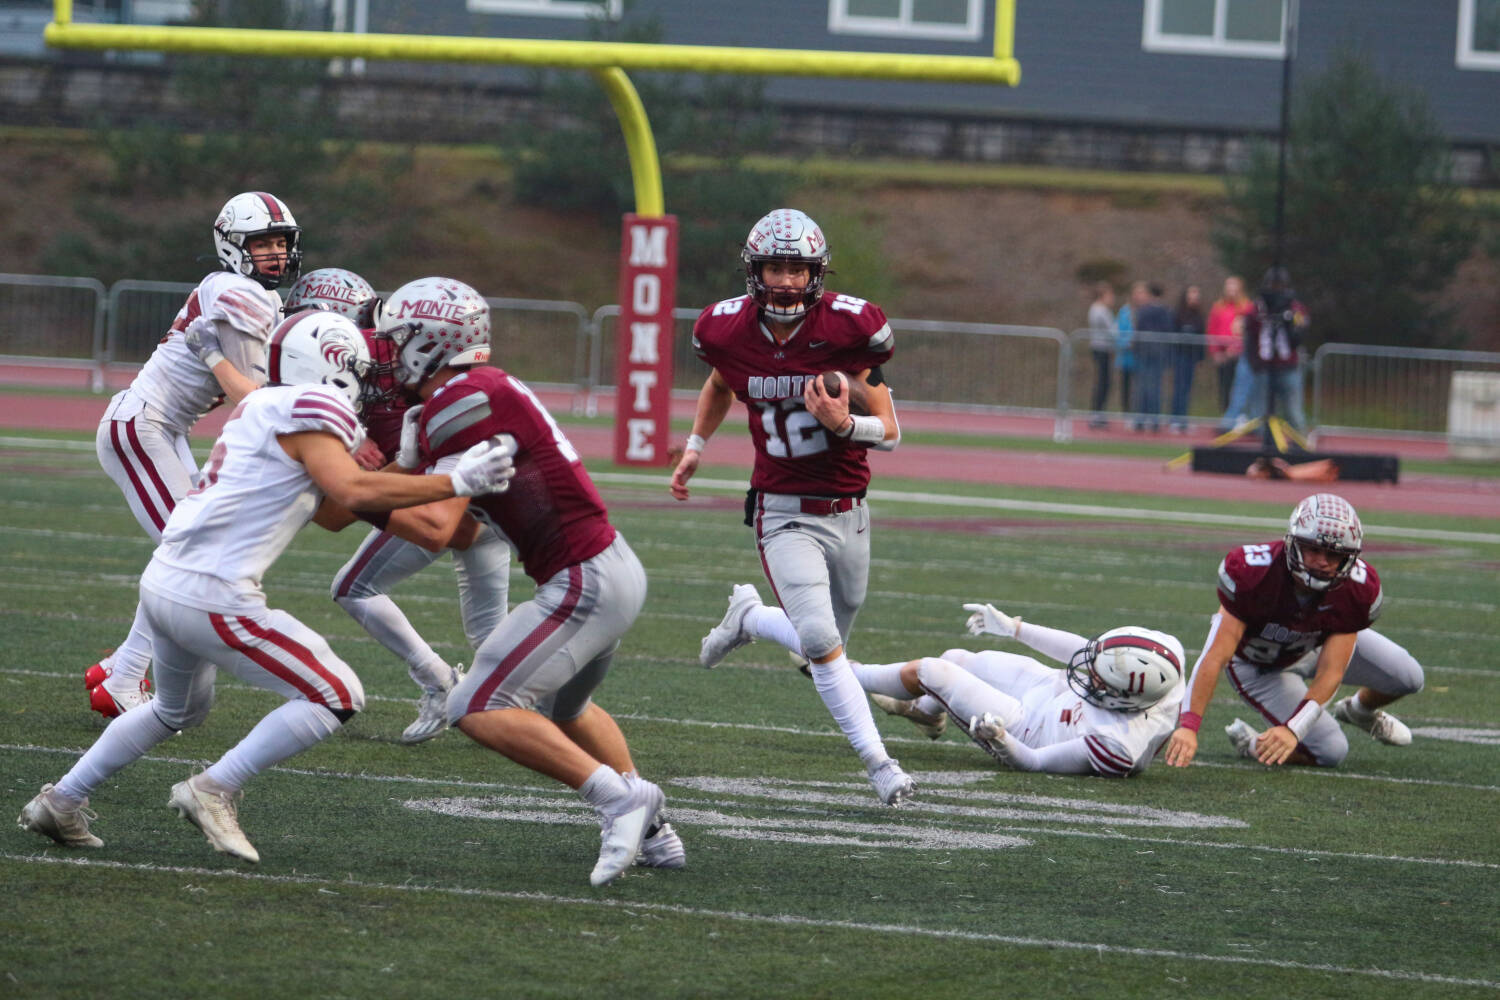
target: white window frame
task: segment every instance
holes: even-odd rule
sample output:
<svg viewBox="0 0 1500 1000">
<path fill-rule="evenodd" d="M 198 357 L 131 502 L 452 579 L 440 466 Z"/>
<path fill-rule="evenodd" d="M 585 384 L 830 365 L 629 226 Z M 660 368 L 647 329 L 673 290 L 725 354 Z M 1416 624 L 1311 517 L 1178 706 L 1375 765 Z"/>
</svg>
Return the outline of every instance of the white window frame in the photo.
<svg viewBox="0 0 1500 1000">
<path fill-rule="evenodd" d="M 1162 33 L 1158 26 L 1161 20 L 1161 0 L 1145 0 L 1144 8 L 1142 48 L 1147 51 L 1197 54 L 1282 60 L 1286 55 L 1287 5 L 1282 3 L 1282 39 L 1276 42 L 1233 41 L 1224 37 L 1227 8 L 1227 0 L 1213 0 L 1215 12 L 1213 37 Z"/>
<path fill-rule="evenodd" d="M 1478 51 L 1474 50 L 1474 30 L 1477 14 L 1474 0 L 1459 0 L 1456 64 L 1459 69 L 1488 70 L 1500 70 L 1500 52 Z"/>
<path fill-rule="evenodd" d="M 986 9 L 990 0 L 968 0 L 967 22 L 963 25 L 943 25 L 911 20 L 912 0 L 900 0 L 900 13 L 894 18 L 860 16 L 848 14 L 848 0 L 829 0 L 828 30 L 832 34 L 841 34 L 969 41 L 978 40 L 983 36 Z"/>
<path fill-rule="evenodd" d="M 465 0 L 466 10 L 471 13 L 528 15 L 546 17 L 584 19 L 602 12 L 606 19 L 617 22 L 622 16 L 623 0 L 607 0 L 602 4 L 588 0 Z"/>
</svg>

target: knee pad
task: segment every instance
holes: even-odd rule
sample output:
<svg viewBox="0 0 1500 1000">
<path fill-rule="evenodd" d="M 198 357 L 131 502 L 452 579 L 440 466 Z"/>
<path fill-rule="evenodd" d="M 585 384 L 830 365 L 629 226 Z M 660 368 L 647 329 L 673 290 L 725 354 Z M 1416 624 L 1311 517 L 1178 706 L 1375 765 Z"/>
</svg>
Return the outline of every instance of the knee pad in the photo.
<svg viewBox="0 0 1500 1000">
<path fill-rule="evenodd" d="M 925 657 L 920 660 L 918 671 L 918 681 L 925 690 L 931 692 L 945 687 L 951 673 L 955 669 L 953 664 L 947 661 L 947 654 L 943 658 L 931 657 Z"/>
<path fill-rule="evenodd" d="M 815 661 L 827 656 L 842 645 L 842 639 L 837 630 L 832 624 L 812 623 L 796 627 L 798 639 L 806 656 Z"/>
<path fill-rule="evenodd" d="M 1347 737 L 1340 728 L 1336 733 L 1329 734 L 1318 740 L 1316 747 L 1307 747 L 1318 767 L 1335 767 L 1341 764 L 1347 756 L 1349 745 Z"/>
<path fill-rule="evenodd" d="M 201 725 L 207 717 L 213 702 L 212 698 L 205 698 L 198 704 L 190 704 L 180 713 L 169 713 L 164 711 L 159 701 L 153 699 L 153 711 L 159 721 L 165 726 L 179 732 Z"/>
<path fill-rule="evenodd" d="M 976 654 L 972 651 L 967 649 L 957 648 L 945 650 L 941 655 L 941 659 L 967 667 L 970 659 Z"/>
</svg>

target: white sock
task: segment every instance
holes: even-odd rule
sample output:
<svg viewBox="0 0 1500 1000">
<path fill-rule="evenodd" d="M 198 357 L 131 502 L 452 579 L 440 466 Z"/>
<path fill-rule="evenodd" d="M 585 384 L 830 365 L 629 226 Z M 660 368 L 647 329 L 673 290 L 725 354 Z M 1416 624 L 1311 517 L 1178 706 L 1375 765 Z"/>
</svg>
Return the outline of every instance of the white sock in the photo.
<svg viewBox="0 0 1500 1000">
<path fill-rule="evenodd" d="M 602 813 L 610 807 L 630 794 L 630 788 L 624 777 L 607 765 L 601 764 L 578 790 L 581 797 L 598 812 Z"/>
<path fill-rule="evenodd" d="M 850 667 L 846 656 L 841 654 L 832 661 L 811 664 L 812 678 L 817 691 L 842 731 L 868 770 L 872 770 L 889 759 L 874 721 L 865 692 Z"/>
<path fill-rule="evenodd" d="M 782 608 L 762 605 L 751 609 L 746 615 L 743 625 L 746 632 L 754 638 L 776 642 L 799 656 L 805 656 L 795 629 Z"/>
<path fill-rule="evenodd" d="M 266 715 L 244 738 L 204 772 L 205 778 L 227 791 L 237 791 L 256 775 L 269 768 L 320 742 L 339 729 L 341 724 L 337 716 L 324 706 L 297 699 L 285 703 Z"/>
<path fill-rule="evenodd" d="M 1351 717 L 1362 723 L 1372 722 L 1376 710 L 1365 705 L 1358 692 L 1349 699 L 1349 713 Z"/>
<path fill-rule="evenodd" d="M 945 712 L 945 708 L 941 702 L 936 698 L 929 694 L 924 694 L 917 698 L 914 706 L 917 710 L 931 715 L 942 714 Z"/>
<path fill-rule="evenodd" d="M 125 640 L 109 657 L 111 675 L 105 686 L 111 691 L 122 692 L 138 687 L 141 680 L 145 678 L 152 656 L 152 643 L 151 632 L 143 611 L 138 604 L 130 631 Z"/>
<path fill-rule="evenodd" d="M 905 686 L 900 677 L 901 672 L 907 661 L 897 663 L 873 664 L 851 663 L 851 668 L 856 678 L 865 691 L 905 700 L 909 700 L 915 697 Z"/>
<path fill-rule="evenodd" d="M 440 687 L 441 670 L 452 671 L 443 660 L 417 632 L 397 605 L 384 593 L 365 597 L 344 596 L 336 598 L 337 602 L 379 643 L 406 663 L 414 680 L 426 689 L 431 679 L 433 689 Z"/>
<path fill-rule="evenodd" d="M 161 722 L 151 703 L 147 702 L 134 708 L 115 718 L 67 774 L 57 782 L 55 788 L 59 794 L 70 800 L 81 800 L 88 797 L 103 781 L 147 753 L 154 747 L 177 732 Z"/>
</svg>

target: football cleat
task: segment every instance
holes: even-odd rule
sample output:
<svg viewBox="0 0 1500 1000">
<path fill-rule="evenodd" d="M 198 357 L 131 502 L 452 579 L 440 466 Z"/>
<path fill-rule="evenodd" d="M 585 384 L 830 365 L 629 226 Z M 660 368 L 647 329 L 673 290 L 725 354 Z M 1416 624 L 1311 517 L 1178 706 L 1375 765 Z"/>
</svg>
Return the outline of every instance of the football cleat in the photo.
<svg viewBox="0 0 1500 1000">
<path fill-rule="evenodd" d="M 752 638 L 744 631 L 744 621 L 748 611 L 763 604 L 753 584 L 734 585 L 729 601 L 727 612 L 721 620 L 701 641 L 699 664 L 706 668 L 714 668 L 732 651 L 751 642 Z"/>
<path fill-rule="evenodd" d="M 601 848 L 597 862 L 590 876 L 591 884 L 597 887 L 609 884 L 633 864 L 641 850 L 647 830 L 664 803 L 664 795 L 659 787 L 647 780 L 629 781 L 629 793 L 612 809 L 602 812 Z"/>
<path fill-rule="evenodd" d="M 42 786 L 41 791 L 24 807 L 18 818 L 18 824 L 21 829 L 41 834 L 64 846 L 96 848 L 103 846 L 104 842 L 89 831 L 89 821 L 98 818 L 96 814 L 87 808 L 89 800 L 85 799 L 78 807 L 67 808 L 52 793 L 54 786 L 49 783 Z"/>
<path fill-rule="evenodd" d="M 1410 729 L 1396 717 L 1380 709 L 1357 712 L 1351 704 L 1357 696 L 1352 695 L 1338 701 L 1332 706 L 1331 713 L 1336 720 L 1366 731 L 1379 742 L 1395 746 L 1407 746 L 1413 741 Z"/>
<path fill-rule="evenodd" d="M 1252 760 L 1257 760 L 1256 749 L 1256 743 L 1259 733 L 1243 720 L 1236 718 L 1229 726 L 1225 727 L 1225 732 L 1238 756 Z"/>
<path fill-rule="evenodd" d="M 180 816 L 200 829 L 216 851 L 254 863 L 259 861 L 258 853 L 245 836 L 239 825 L 237 817 L 237 803 L 243 793 L 210 792 L 198 788 L 195 783 L 196 776 L 172 786 L 168 806 L 176 810 Z"/>
<path fill-rule="evenodd" d="M 876 791 L 882 803 L 897 808 L 915 794 L 916 787 L 913 781 L 899 766 L 898 762 L 893 758 L 889 758 L 868 774 L 868 779 Z"/>
<path fill-rule="evenodd" d="M 420 701 L 418 718 L 404 730 L 400 738 L 400 742 L 407 745 L 414 745 L 437 736 L 448 727 L 447 706 L 448 694 L 462 677 L 461 669 L 454 669 L 450 675 L 450 680 L 447 686 L 434 689 L 425 689 Z"/>
<path fill-rule="evenodd" d="M 661 823 L 645 837 L 635 864 L 646 867 L 668 869 L 680 869 L 685 867 L 685 851 L 682 841 L 670 824 Z"/>
<path fill-rule="evenodd" d="M 85 672 L 84 679 L 90 702 L 90 709 L 107 718 L 114 718 L 151 699 L 149 679 L 144 677 L 136 684 L 125 683 L 121 686 L 111 685 L 112 667 L 106 665 L 107 659 L 93 665 Z"/>
<path fill-rule="evenodd" d="M 935 740 L 940 738 L 946 725 L 947 717 L 945 713 L 932 714 L 921 711 L 916 706 L 916 700 L 902 700 L 879 694 L 871 694 L 870 699 L 878 707 L 888 714 L 907 718 L 925 735 L 930 739 Z"/>
</svg>

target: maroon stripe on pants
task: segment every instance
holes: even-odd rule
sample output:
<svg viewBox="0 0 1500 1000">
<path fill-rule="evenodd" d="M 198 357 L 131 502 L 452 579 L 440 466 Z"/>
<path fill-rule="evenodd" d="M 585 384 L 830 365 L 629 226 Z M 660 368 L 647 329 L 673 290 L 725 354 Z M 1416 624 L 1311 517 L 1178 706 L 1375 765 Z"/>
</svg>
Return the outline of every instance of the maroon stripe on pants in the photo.
<svg viewBox="0 0 1500 1000">
<path fill-rule="evenodd" d="M 134 427 L 134 419 L 127 421 L 110 421 L 111 444 L 148 516 L 159 532 L 163 531 L 167 517 L 175 505 L 170 492 L 160 477 L 149 455 L 141 445 Z M 146 470 L 158 492 L 158 497 L 153 497 L 136 472 L 132 457 Z M 120 429 L 123 423 L 129 442 L 129 447 L 121 440 Z M 166 511 L 162 512 L 158 498 L 165 501 Z"/>
<path fill-rule="evenodd" d="M 348 572 L 340 578 L 336 597 L 347 597 L 355 581 L 368 566 L 378 552 L 397 536 L 381 531 L 374 542 L 368 546 Z"/>
<path fill-rule="evenodd" d="M 763 532 L 764 504 L 763 496 L 757 492 L 756 504 L 755 529 L 757 544 L 757 552 L 765 576 L 772 590 L 778 606 L 785 607 L 780 598 L 764 552 L 762 541 Z"/>
<path fill-rule="evenodd" d="M 338 706 L 330 705 L 322 693 L 308 681 L 263 650 L 245 643 L 230 628 L 225 615 L 210 613 L 211 622 L 217 634 L 228 646 L 242 653 L 269 673 L 294 687 L 312 703 L 322 705 L 332 710 L 353 708 L 352 700 L 346 687 L 331 671 L 327 670 L 307 648 L 290 637 L 273 630 L 262 628 L 249 618 L 236 617 L 235 622 L 252 636 L 289 653 L 326 682 L 339 700 Z"/>
<path fill-rule="evenodd" d="M 580 565 L 569 566 L 569 580 L 568 589 L 563 601 L 541 624 L 526 636 L 505 655 L 490 675 L 476 691 L 465 711 L 465 715 L 484 711 L 495 691 L 522 661 L 560 628 L 578 606 L 582 594 L 583 572 Z"/>
</svg>

